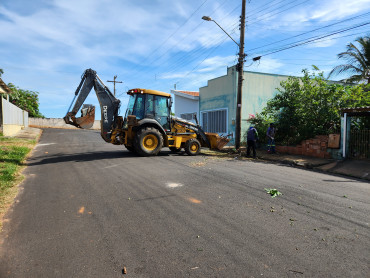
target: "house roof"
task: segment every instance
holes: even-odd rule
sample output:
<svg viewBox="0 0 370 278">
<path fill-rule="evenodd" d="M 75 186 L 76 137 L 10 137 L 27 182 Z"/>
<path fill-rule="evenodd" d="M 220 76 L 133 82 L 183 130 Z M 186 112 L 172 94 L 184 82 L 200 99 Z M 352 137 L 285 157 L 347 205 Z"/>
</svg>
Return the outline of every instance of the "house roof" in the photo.
<svg viewBox="0 0 370 278">
<path fill-rule="evenodd" d="M 174 90 L 170 91 L 175 95 L 176 95 L 188 98 L 194 99 L 198 99 L 199 97 L 199 92 L 191 91 Z"/>
<path fill-rule="evenodd" d="M 0 93 L 4 93 L 9 94 L 13 93 L 9 87 L 5 84 L 1 78 L 0 79 Z"/>
<path fill-rule="evenodd" d="M 194 96 L 199 96 L 199 92 L 189 91 L 176 91 L 178 92 L 189 95 Z"/>
<path fill-rule="evenodd" d="M 370 116 L 370 106 L 368 106 L 366 107 L 349 108 L 345 108 L 341 109 L 342 115 L 345 113 L 349 116 Z"/>
</svg>

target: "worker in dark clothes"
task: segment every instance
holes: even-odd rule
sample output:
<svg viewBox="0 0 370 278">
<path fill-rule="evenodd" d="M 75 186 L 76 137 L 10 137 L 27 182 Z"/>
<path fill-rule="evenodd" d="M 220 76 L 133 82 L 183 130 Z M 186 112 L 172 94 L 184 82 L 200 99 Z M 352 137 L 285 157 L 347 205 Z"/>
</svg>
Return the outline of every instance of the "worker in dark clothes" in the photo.
<svg viewBox="0 0 370 278">
<path fill-rule="evenodd" d="M 275 153 L 275 137 L 276 131 L 274 123 L 271 123 L 270 126 L 267 131 L 268 143 L 268 153 L 272 153 L 271 154 Z"/>
<path fill-rule="evenodd" d="M 251 155 L 250 154 L 250 150 L 252 149 L 253 153 L 253 158 L 256 158 L 256 142 L 258 139 L 258 133 L 256 129 L 252 126 L 248 128 L 247 135 L 247 156 Z"/>
</svg>

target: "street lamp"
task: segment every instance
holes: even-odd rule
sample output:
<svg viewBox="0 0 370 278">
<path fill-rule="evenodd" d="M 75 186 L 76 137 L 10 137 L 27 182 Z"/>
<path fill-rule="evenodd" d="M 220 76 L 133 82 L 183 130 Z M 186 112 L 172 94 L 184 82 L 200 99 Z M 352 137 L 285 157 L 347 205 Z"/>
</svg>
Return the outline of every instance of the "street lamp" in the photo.
<svg viewBox="0 0 370 278">
<path fill-rule="evenodd" d="M 214 20 L 210 17 L 208 16 L 203 16 L 202 19 L 206 21 L 212 21 L 219 26 L 220 29 L 223 30 L 226 35 L 230 37 L 228 38 L 231 38 L 238 46 L 239 48 L 240 46 L 227 32 Z"/>
<path fill-rule="evenodd" d="M 202 19 L 208 21 L 213 21 L 238 45 L 239 49 L 239 55 L 237 67 L 238 71 L 238 79 L 237 100 L 236 114 L 235 133 L 235 147 L 238 151 L 240 147 L 241 127 L 241 111 L 242 95 L 243 75 L 244 57 L 245 59 L 244 48 L 244 43 L 245 21 L 245 12 L 246 0 L 242 0 L 242 13 L 240 23 L 241 21 L 240 28 L 240 44 L 237 43 L 218 23 L 209 16 L 203 16 Z"/>
</svg>

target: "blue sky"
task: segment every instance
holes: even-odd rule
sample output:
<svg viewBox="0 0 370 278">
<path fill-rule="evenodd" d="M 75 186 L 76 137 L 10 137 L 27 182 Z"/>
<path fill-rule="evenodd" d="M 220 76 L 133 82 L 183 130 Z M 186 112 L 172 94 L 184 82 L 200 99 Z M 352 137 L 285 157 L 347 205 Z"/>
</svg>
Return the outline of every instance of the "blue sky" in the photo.
<svg viewBox="0 0 370 278">
<path fill-rule="evenodd" d="M 239 41 L 239 18 L 241 10 L 241 0 L 93 0 L 1 0 L 0 5 L 0 66 L 4 71 L 2 78 L 6 83 L 10 82 L 22 88 L 39 92 L 41 113 L 48 117 L 63 117 L 66 113 L 84 70 L 90 68 L 95 69 L 103 81 L 112 80 L 114 75 L 123 83 L 116 86 L 118 98 L 122 100 L 121 115 L 125 112 L 127 101 L 126 90 L 133 88 L 147 88 L 170 92 L 176 83 L 177 89 L 196 91 L 207 84 L 207 80 L 226 74 L 227 67 L 234 65 L 237 60 L 238 46 L 213 22 L 202 21 L 201 17 L 207 15 L 217 21 L 235 40 Z M 252 1 L 246 5 L 247 20 L 245 50 L 248 55 L 245 70 L 288 75 L 300 75 L 303 68 L 310 68 L 313 63 L 326 73 L 340 63 L 336 55 L 345 50 L 345 45 L 356 38 L 370 33 L 370 4 L 370 0 L 264 0 Z M 320 40 L 282 51 L 271 53 L 292 43 L 318 36 L 325 36 Z M 93 91 L 85 103 L 99 104 Z M 261 55 L 261 61 L 252 63 L 252 58 Z M 104 82 L 108 86 L 113 90 L 113 83 Z M 326 36 L 336 32 L 334 36 Z"/>
</svg>

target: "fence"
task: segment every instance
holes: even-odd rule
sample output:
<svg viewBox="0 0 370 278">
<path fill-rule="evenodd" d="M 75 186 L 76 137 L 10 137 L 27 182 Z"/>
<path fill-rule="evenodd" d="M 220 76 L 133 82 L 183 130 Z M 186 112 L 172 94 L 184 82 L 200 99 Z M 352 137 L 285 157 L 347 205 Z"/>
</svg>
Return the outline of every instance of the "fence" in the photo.
<svg viewBox="0 0 370 278">
<path fill-rule="evenodd" d="M 28 112 L 23 110 L 12 104 L 4 98 L 0 97 L 0 105 L 1 119 L 2 131 L 5 137 L 6 136 L 11 136 L 15 134 L 20 130 L 25 127 L 28 127 Z"/>
<path fill-rule="evenodd" d="M 349 155 L 351 158 L 364 159 L 370 159 L 370 130 L 351 130 L 349 140 Z"/>
</svg>

